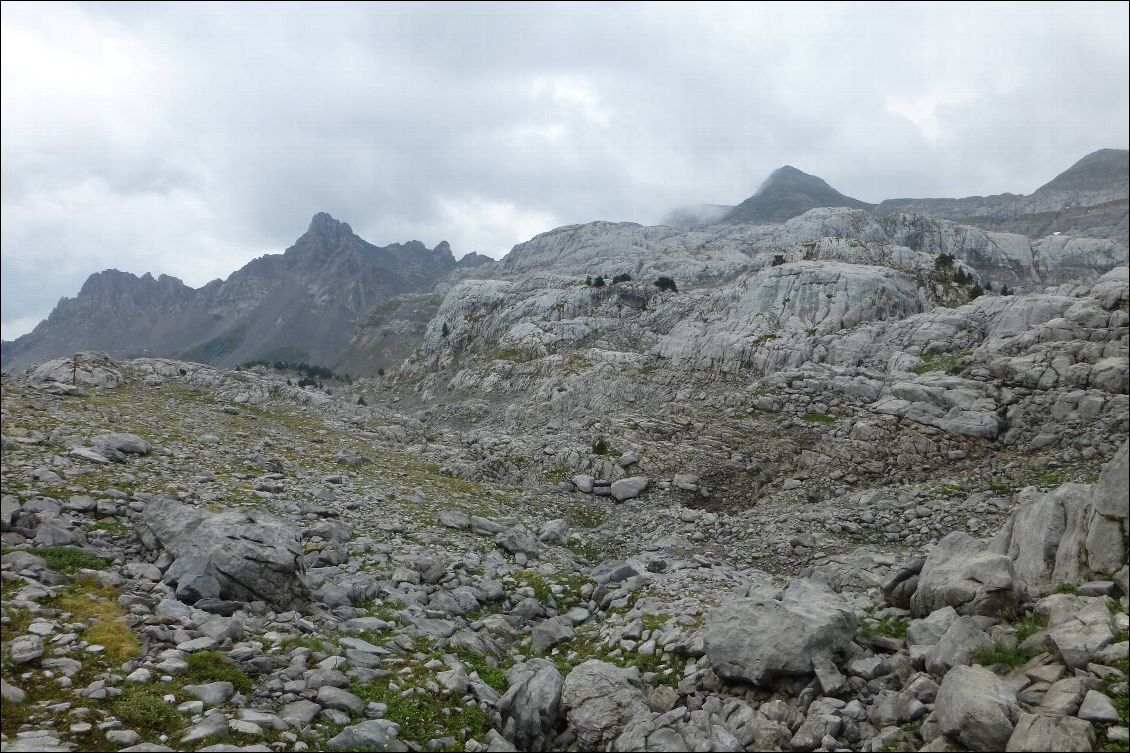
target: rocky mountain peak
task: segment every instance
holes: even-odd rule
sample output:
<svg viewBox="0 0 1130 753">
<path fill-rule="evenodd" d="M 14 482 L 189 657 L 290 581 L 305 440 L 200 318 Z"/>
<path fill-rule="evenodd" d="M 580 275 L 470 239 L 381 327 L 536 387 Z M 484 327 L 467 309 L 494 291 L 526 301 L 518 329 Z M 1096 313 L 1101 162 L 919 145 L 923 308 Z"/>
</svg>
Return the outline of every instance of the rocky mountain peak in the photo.
<svg viewBox="0 0 1130 753">
<path fill-rule="evenodd" d="M 755 194 L 741 203 L 722 219 L 727 222 L 781 223 L 817 207 L 843 207 L 870 209 L 872 205 L 844 195 L 834 189 L 825 181 L 817 176 L 806 173 L 790 165 L 785 165 L 773 171 L 761 185 Z"/>
<path fill-rule="evenodd" d="M 352 235 L 353 231 L 351 227 L 348 223 L 337 220 L 328 213 L 324 212 L 319 212 L 314 215 L 308 228 L 307 233 L 325 237 L 336 237 Z"/>
<path fill-rule="evenodd" d="M 759 189 L 758 194 L 787 187 L 799 185 L 822 189 L 830 188 L 826 182 L 817 176 L 808 174 L 790 165 L 785 165 L 772 172 Z"/>
<path fill-rule="evenodd" d="M 1055 192 L 1083 192 L 1089 194 L 1109 191 L 1112 197 L 1125 197 L 1127 193 L 1127 186 L 1130 182 L 1130 151 L 1117 149 L 1100 149 L 1085 156 L 1051 181 L 1038 189 L 1033 197 Z"/>
</svg>

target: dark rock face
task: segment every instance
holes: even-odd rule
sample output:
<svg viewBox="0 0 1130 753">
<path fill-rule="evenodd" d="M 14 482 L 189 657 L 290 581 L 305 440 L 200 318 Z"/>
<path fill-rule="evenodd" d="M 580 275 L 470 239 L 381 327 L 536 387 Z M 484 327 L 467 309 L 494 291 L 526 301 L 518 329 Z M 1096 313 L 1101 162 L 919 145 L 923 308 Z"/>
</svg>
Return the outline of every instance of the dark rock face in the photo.
<svg viewBox="0 0 1130 753">
<path fill-rule="evenodd" d="M 34 331 L 4 346 L 4 368 L 17 369 L 80 350 L 101 350 L 122 358 L 146 355 L 173 356 L 228 367 L 254 359 L 298 361 L 339 367 L 352 339 L 377 306 L 401 294 L 426 292 L 457 264 L 446 241 L 430 250 L 417 241 L 378 248 L 356 236 L 348 224 L 321 212 L 313 218 L 308 230 L 283 254 L 260 256 L 223 281 L 216 280 L 196 290 L 169 276 L 136 275 L 111 269 L 91 276 L 75 298 L 64 298 Z M 362 364 L 368 372 L 389 364 Z"/>
<path fill-rule="evenodd" d="M 725 222 L 780 223 L 818 207 L 845 207 L 863 209 L 872 209 L 873 205 L 841 194 L 819 177 L 807 174 L 791 166 L 786 165 L 774 171 L 753 196 L 745 200 L 721 219 Z"/>
<path fill-rule="evenodd" d="M 1032 237 L 1043 237 L 1055 233 L 1110 239 L 1126 244 L 1128 240 L 1128 187 L 1130 172 L 1127 150 L 1103 149 L 1086 156 L 1055 178 L 1029 195 L 1002 194 L 984 197 L 977 196 L 954 199 L 892 199 L 881 202 L 875 211 L 881 215 L 908 212 L 957 221 L 989 230 L 1018 233 Z"/>
</svg>

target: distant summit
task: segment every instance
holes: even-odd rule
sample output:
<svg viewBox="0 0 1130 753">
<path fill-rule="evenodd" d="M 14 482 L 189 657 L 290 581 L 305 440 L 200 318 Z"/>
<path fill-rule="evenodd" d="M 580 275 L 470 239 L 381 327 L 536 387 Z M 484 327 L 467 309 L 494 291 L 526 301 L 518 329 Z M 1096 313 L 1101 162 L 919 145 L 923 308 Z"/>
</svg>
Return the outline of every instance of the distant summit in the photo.
<svg viewBox="0 0 1130 753">
<path fill-rule="evenodd" d="M 1114 149 L 1102 149 L 1087 155 L 1056 177 L 1029 195 L 1003 194 L 959 198 L 891 199 L 878 204 L 876 212 L 881 215 L 905 212 L 947 219 L 989 230 L 1017 233 L 1033 237 L 1043 237 L 1054 233 L 1115 240 L 1124 244 L 1128 243 L 1128 187 L 1130 183 L 1130 151 Z"/>
<path fill-rule="evenodd" d="M 820 178 L 806 173 L 787 164 L 771 173 L 754 195 L 742 202 L 720 220 L 726 222 L 782 223 L 811 209 L 821 207 L 844 207 L 870 210 L 875 206 L 841 194 Z"/>
<path fill-rule="evenodd" d="M 1130 154 L 1127 150 L 1101 149 L 1085 156 L 1065 171 L 1033 193 L 1031 198 L 1040 201 L 1063 202 L 1065 206 L 1091 206 L 1119 199 L 1127 199 L 1130 182 Z"/>
</svg>

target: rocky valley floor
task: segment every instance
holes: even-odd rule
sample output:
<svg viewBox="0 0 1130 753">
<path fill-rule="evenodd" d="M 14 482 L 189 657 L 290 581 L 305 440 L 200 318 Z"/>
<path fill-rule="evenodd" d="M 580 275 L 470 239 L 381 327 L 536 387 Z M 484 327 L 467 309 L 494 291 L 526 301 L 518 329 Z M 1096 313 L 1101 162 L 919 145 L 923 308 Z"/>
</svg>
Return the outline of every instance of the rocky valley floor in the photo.
<svg viewBox="0 0 1130 753">
<path fill-rule="evenodd" d="M 1114 457 L 1053 449 L 1017 456 L 972 445 L 943 470 L 905 469 L 898 482 L 876 483 L 866 474 L 796 466 L 757 494 L 707 488 L 708 463 L 662 478 L 632 477 L 633 454 L 602 447 L 620 473 L 538 478 L 510 485 L 458 476 L 451 460 L 484 441 L 421 414 L 394 413 L 412 401 L 411 392 L 385 394 L 387 408 L 363 388 L 334 396 L 288 387 L 280 375 L 216 370 L 168 361 L 110 362 L 90 365 L 85 385 L 3 376 L 3 746 L 5 750 L 962 750 L 1125 749 L 1127 739 L 1126 446 Z M 783 388 L 799 415 L 719 415 L 705 433 L 752 438 L 773 426 L 772 441 L 798 454 L 836 434 L 838 424 Z M 970 537 L 998 533 L 993 545 Z"/>
</svg>

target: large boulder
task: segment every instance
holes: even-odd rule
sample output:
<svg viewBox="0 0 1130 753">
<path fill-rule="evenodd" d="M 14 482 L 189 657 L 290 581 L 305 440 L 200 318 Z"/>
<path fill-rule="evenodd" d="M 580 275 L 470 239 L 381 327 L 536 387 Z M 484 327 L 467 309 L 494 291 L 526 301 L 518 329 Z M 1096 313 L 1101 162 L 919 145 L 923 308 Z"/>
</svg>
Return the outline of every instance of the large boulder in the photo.
<svg viewBox="0 0 1130 753">
<path fill-rule="evenodd" d="M 980 751 L 1005 749 L 1020 715 L 1020 708 L 1013 691 L 992 672 L 980 666 L 956 666 L 945 675 L 937 694 L 933 719 L 943 735 L 969 750 Z"/>
<path fill-rule="evenodd" d="M 577 747 L 581 750 L 605 750 L 620 735 L 625 726 L 638 716 L 650 716 L 650 710 L 643 690 L 638 668 L 621 668 L 597 659 L 591 659 L 574 668 L 565 679 L 561 699 L 566 710 L 569 726 L 575 732 Z"/>
<path fill-rule="evenodd" d="M 1128 563 L 1125 535 L 1130 517 L 1130 494 L 1128 476 L 1130 444 L 1125 442 L 1105 467 L 1096 485 L 1065 484 L 1048 493 L 1029 491 L 1022 496 L 1020 505 L 993 542 L 993 550 L 1012 559 L 1017 577 L 1029 588 L 1043 590 L 1064 583 L 1078 584 L 1093 580 L 1112 579 Z"/>
<path fill-rule="evenodd" d="M 649 483 L 649 478 L 642 476 L 635 476 L 614 481 L 611 485 L 610 490 L 611 495 L 618 501 L 624 501 L 638 497 L 647 488 Z"/>
<path fill-rule="evenodd" d="M 925 616 L 946 606 L 951 606 L 964 615 L 1006 616 L 1015 613 L 1022 595 L 1015 579 L 1011 560 L 1003 555 L 989 550 L 986 544 L 959 530 L 946 535 L 928 556 L 919 576 L 917 588 L 910 602 L 911 613 L 918 617 Z"/>
<path fill-rule="evenodd" d="M 277 517 L 259 510 L 232 510 L 215 513 L 186 506 L 169 499 L 159 499 L 148 502 L 142 515 L 141 538 L 149 548 L 164 548 L 174 558 L 202 558 L 210 561 L 221 586 L 221 598 L 242 601 L 262 600 L 277 608 L 286 609 L 299 606 L 309 601 L 309 592 L 304 582 L 303 548 L 296 528 Z"/>
<path fill-rule="evenodd" d="M 117 432 L 103 434 L 95 437 L 92 441 L 95 450 L 102 452 L 105 448 L 122 453 L 139 454 L 144 455 L 149 453 L 151 449 L 151 444 L 134 433 L 122 433 Z"/>
<path fill-rule="evenodd" d="M 535 659 L 512 667 L 507 674 L 509 687 L 497 704 L 497 708 L 502 716 L 504 736 L 522 750 L 545 750 L 557 733 L 557 728 L 562 716 L 561 702 L 564 679 L 553 663 L 543 659 Z"/>
<path fill-rule="evenodd" d="M 857 632 L 857 619 L 854 611 L 844 599 L 821 583 L 810 580 L 793 580 L 783 592 L 768 588 L 756 589 L 749 597 L 730 600 L 711 613 L 704 630 L 704 646 L 713 670 L 721 678 L 759 685 L 767 684 L 780 676 L 812 674 L 814 659 L 829 659 L 847 647 Z"/>
<path fill-rule="evenodd" d="M 47 361 L 35 367 L 28 376 L 31 381 L 37 383 L 55 383 L 84 385 L 108 388 L 118 387 L 123 381 L 120 365 L 104 352 L 81 352 L 74 355 Z"/>
</svg>

